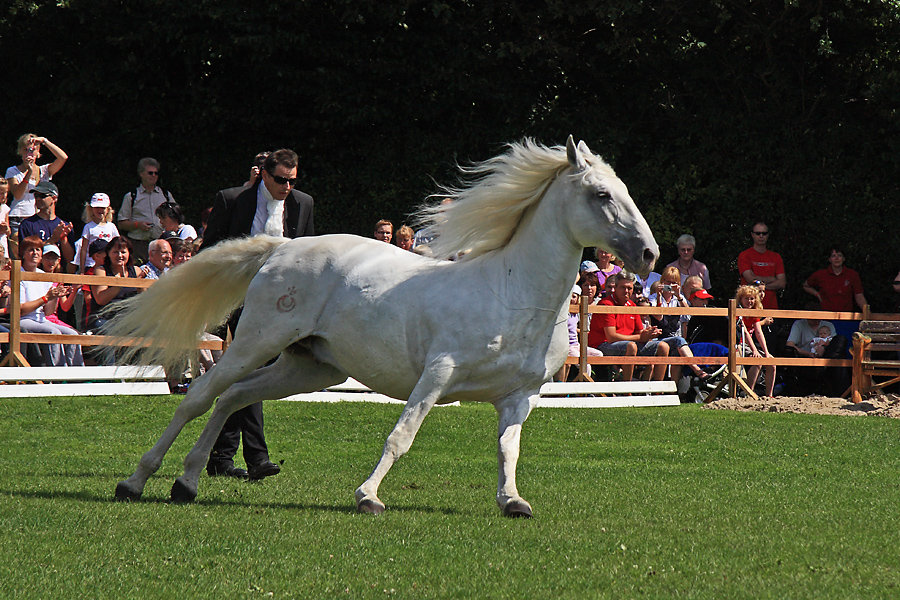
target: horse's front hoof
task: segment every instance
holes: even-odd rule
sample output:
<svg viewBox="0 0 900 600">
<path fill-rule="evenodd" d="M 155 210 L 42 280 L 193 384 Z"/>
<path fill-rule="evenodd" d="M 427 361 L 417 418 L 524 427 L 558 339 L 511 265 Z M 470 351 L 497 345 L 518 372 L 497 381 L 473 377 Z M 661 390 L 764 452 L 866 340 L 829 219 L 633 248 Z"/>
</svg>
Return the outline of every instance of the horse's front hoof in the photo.
<svg viewBox="0 0 900 600">
<path fill-rule="evenodd" d="M 503 516 L 513 518 L 533 518 L 532 510 L 529 504 L 523 500 L 510 500 L 502 509 Z"/>
<path fill-rule="evenodd" d="M 122 481 L 117 484 L 115 492 L 115 499 L 118 501 L 135 501 L 141 498 L 142 491 L 137 489 L 126 481 Z"/>
<path fill-rule="evenodd" d="M 173 503 L 189 503 L 193 502 L 197 495 L 197 491 L 188 487 L 185 483 L 182 482 L 181 477 L 175 480 L 170 493 L 170 498 Z"/>
<path fill-rule="evenodd" d="M 360 513 L 377 515 L 381 515 L 386 508 L 384 504 L 377 500 L 369 499 L 361 499 L 357 505 L 357 511 Z"/>
</svg>

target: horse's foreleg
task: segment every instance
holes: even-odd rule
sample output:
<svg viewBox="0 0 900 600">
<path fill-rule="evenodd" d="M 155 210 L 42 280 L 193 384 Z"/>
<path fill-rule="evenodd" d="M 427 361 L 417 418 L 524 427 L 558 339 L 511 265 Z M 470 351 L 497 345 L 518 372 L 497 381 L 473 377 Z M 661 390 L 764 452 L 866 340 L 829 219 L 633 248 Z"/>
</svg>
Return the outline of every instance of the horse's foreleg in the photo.
<svg viewBox="0 0 900 600">
<path fill-rule="evenodd" d="M 371 475 L 355 492 L 357 511 L 379 515 L 385 510 L 385 505 L 377 498 L 377 492 L 381 482 L 394 463 L 408 451 L 424 419 L 445 390 L 452 368 L 439 366 L 426 372 L 416 385 L 395 426 L 385 442 L 382 455 Z"/>
<path fill-rule="evenodd" d="M 189 391 L 176 410 L 172 419 L 155 445 L 142 456 L 135 472 L 127 479 L 118 483 L 115 493 L 116 500 L 138 500 L 141 496 L 146 482 L 152 474 L 158 470 L 165 455 L 185 425 L 195 418 L 207 412 L 214 402 L 216 395 L 206 388 L 198 381 Z"/>
<path fill-rule="evenodd" d="M 502 511 L 504 516 L 517 517 L 532 517 L 531 506 L 518 493 L 516 486 L 516 468 L 519 455 L 521 429 L 530 412 L 533 402 L 537 402 L 537 396 L 521 396 L 504 399 L 495 405 L 499 415 L 498 450 L 499 475 L 498 479 L 497 502 Z"/>
</svg>

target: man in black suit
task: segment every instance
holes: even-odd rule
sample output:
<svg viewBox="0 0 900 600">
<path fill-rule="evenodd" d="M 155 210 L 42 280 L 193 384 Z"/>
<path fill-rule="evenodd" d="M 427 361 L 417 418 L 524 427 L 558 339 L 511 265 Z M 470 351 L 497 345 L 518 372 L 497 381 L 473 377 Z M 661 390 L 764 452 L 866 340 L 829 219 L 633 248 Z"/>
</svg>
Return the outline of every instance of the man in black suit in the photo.
<svg viewBox="0 0 900 600">
<path fill-rule="evenodd" d="M 218 191 L 203 237 L 202 250 L 226 239 L 264 234 L 293 238 L 314 234 L 313 199 L 309 195 L 294 189 L 298 168 L 298 155 L 291 150 L 283 149 L 269 154 L 265 159 L 260 179 L 248 186 Z M 262 403 L 258 402 L 236 412 L 229 417 L 213 448 L 207 467 L 210 476 L 225 476 L 256 480 L 278 474 L 281 468 L 270 460 L 264 436 Z M 248 470 L 235 467 L 233 460 L 243 434 L 243 454 Z M 228 326 L 233 333 L 240 316 L 240 308 L 229 320 Z"/>
</svg>

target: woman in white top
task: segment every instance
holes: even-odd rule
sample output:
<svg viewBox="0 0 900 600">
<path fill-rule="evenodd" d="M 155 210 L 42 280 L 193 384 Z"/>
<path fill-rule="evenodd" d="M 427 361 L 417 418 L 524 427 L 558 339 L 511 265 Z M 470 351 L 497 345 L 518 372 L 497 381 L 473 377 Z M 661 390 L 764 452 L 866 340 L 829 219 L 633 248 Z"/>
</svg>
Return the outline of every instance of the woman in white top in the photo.
<svg viewBox="0 0 900 600">
<path fill-rule="evenodd" d="M 68 156 L 63 150 L 45 138 L 28 133 L 23 135 L 18 139 L 17 152 L 22 158 L 22 162 L 18 165 L 9 167 L 6 172 L 6 177 L 9 181 L 10 205 L 10 220 L 11 234 L 8 239 L 11 249 L 17 256 L 16 242 L 18 234 L 18 227 L 22 220 L 35 214 L 36 210 L 32 191 L 33 187 L 42 181 L 49 181 L 60 170 L 67 160 Z M 55 160 L 48 164 L 37 166 L 37 161 L 41 156 L 40 150 L 43 145 L 55 156 Z"/>
<path fill-rule="evenodd" d="M 171 202 L 167 202 L 160 205 L 156 210 L 156 215 L 164 231 L 164 235 L 168 232 L 172 232 L 179 238 L 183 240 L 195 240 L 198 236 L 196 230 L 190 225 L 184 223 L 183 214 L 180 207 L 176 204 Z"/>
<path fill-rule="evenodd" d="M 48 282 L 23 280 L 20 285 L 21 301 L 21 317 L 20 326 L 22 332 L 35 333 L 78 335 L 77 331 L 66 325 L 54 323 L 48 320 L 45 315 L 56 313 L 58 298 L 68 295 L 72 287 Z M 83 366 L 84 362 L 82 357 L 81 346 L 76 344 L 38 344 L 46 366 Z M 44 272 L 39 269 L 41 262 L 44 243 L 38 236 L 30 236 L 22 240 L 21 250 L 22 271 L 33 272 Z"/>
</svg>

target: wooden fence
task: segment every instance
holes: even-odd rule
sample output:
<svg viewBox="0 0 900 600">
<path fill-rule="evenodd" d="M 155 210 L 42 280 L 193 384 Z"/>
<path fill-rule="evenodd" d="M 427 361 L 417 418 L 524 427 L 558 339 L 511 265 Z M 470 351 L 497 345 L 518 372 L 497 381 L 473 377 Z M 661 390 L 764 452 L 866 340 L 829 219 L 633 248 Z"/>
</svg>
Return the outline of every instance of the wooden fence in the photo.
<svg viewBox="0 0 900 600">
<path fill-rule="evenodd" d="M 21 271 L 21 261 L 12 261 L 11 271 L 0 271 L 0 281 L 10 280 L 11 291 L 8 301 L 10 320 L 9 333 L 0 333 L 0 343 L 9 343 L 10 347 L 9 353 L 0 363 L 0 367 L 11 366 L 30 366 L 21 350 L 21 343 L 66 344 L 77 344 L 83 346 L 114 345 L 120 346 L 151 345 L 148 340 L 114 338 L 100 335 L 64 335 L 29 333 L 22 333 L 20 328 L 21 316 L 21 296 L 20 285 L 21 281 L 35 281 L 56 282 L 68 285 L 99 285 L 122 286 L 124 282 L 129 287 L 146 289 L 155 283 L 155 280 L 132 278 L 102 277 L 97 276 Z M 197 349 L 224 350 L 224 342 L 217 341 L 198 341 Z"/>
<path fill-rule="evenodd" d="M 852 367 L 852 359 L 824 359 L 777 357 L 767 358 L 743 357 L 732 351 L 727 357 L 705 357 L 610 356 L 596 357 L 587 355 L 589 324 L 588 314 L 622 314 L 681 315 L 726 317 L 728 324 L 728 348 L 735 348 L 737 341 L 736 320 L 740 316 L 786 318 L 795 319 L 900 321 L 900 314 L 871 314 L 867 306 L 862 313 L 843 312 L 779 310 L 758 310 L 737 308 L 736 301 L 730 299 L 728 308 L 626 307 L 589 305 L 586 296 L 582 296 L 580 304 L 570 305 L 570 312 L 579 314 L 581 351 L 579 357 L 569 357 L 565 364 L 578 365 L 580 372 L 577 380 L 592 381 L 588 373 L 587 365 L 619 365 L 626 364 L 645 365 L 666 364 L 670 365 L 709 364 L 727 365 L 727 374 L 722 383 L 735 382 L 728 389 L 732 397 L 736 397 L 738 386 L 754 397 L 753 389 L 738 375 L 739 366 L 767 365 L 813 367 L 818 366 Z M 0 342 L 9 342 L 10 350 L 0 366 L 29 366 L 21 350 L 21 343 L 45 343 L 78 344 L 82 346 L 112 345 L 127 346 L 138 344 L 151 345 L 149 340 L 111 338 L 99 335 L 55 335 L 20 332 L 21 309 L 20 281 L 46 281 L 77 285 L 123 285 L 122 278 L 82 275 L 35 273 L 22 271 L 20 261 L 12 261 L 11 271 L 0 271 L 0 281 L 9 280 L 11 284 L 11 294 L 9 298 L 10 333 L 0 333 Z M 224 350 L 226 343 L 218 341 L 198 341 L 198 349 Z M 127 287 L 147 288 L 154 284 L 154 280 L 128 278 Z"/>
<path fill-rule="evenodd" d="M 672 365 L 705 364 L 727 365 L 726 375 L 721 384 L 710 397 L 711 402 L 727 383 L 734 382 L 727 388 L 731 397 L 736 397 L 739 387 L 751 396 L 756 397 L 750 385 L 739 375 L 739 366 L 768 365 L 810 367 L 853 367 L 852 359 L 797 358 L 791 357 L 743 357 L 732 351 L 725 357 L 702 357 L 610 356 L 596 357 L 587 355 L 589 324 L 588 314 L 630 314 L 712 316 L 727 318 L 728 327 L 728 348 L 733 350 L 737 344 L 737 318 L 745 316 L 760 318 L 768 317 L 793 319 L 844 320 L 858 321 L 865 320 L 900 321 L 900 314 L 870 313 L 868 306 L 861 313 L 847 312 L 748 309 L 738 308 L 735 299 L 730 299 L 728 308 L 638 307 L 629 307 L 589 305 L 586 296 L 582 296 L 579 304 L 570 304 L 570 313 L 579 313 L 580 333 L 580 356 L 567 358 L 566 364 L 578 365 L 580 372 L 577 380 L 592 381 L 587 372 L 587 365 L 618 365 L 627 364 L 644 365 L 667 364 Z M 848 389 L 844 396 L 850 394 Z"/>
</svg>

